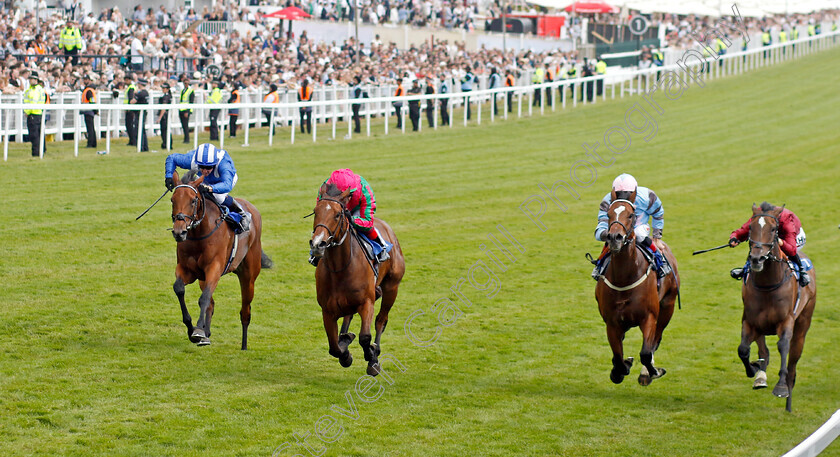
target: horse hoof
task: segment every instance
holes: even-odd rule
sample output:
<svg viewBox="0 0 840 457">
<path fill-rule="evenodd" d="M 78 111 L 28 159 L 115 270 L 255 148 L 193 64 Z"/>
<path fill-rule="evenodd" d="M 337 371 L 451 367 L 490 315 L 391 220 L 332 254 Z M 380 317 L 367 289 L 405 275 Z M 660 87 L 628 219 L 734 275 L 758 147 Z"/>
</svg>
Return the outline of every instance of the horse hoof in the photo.
<svg viewBox="0 0 840 457">
<path fill-rule="evenodd" d="M 366 371 L 368 375 L 375 377 L 376 376 L 380 373 L 380 366 L 378 362 L 373 364 L 369 364 Z"/>
<path fill-rule="evenodd" d="M 650 379 L 657 379 L 662 377 L 666 374 L 666 370 L 663 368 L 656 368 L 656 374 Z"/>
<path fill-rule="evenodd" d="M 642 386 L 647 386 L 651 384 L 652 380 L 651 376 L 647 374 L 640 374 L 638 379 L 638 383 Z"/>
<path fill-rule="evenodd" d="M 342 367 L 347 368 L 351 366 L 353 361 L 352 355 L 348 352 L 346 357 L 345 358 L 339 359 L 339 361 Z"/>
<path fill-rule="evenodd" d="M 339 334 L 339 339 L 338 343 L 339 347 L 345 348 L 347 347 L 355 340 L 356 336 L 354 333 L 350 332 L 346 333 L 344 333 L 340 335 Z"/>
<path fill-rule="evenodd" d="M 756 374 L 754 383 L 752 388 L 755 390 L 766 388 L 768 387 L 767 383 L 767 379 L 766 372 L 762 371 L 758 371 Z"/>
<path fill-rule="evenodd" d="M 625 376 L 624 374 L 618 373 L 613 370 L 610 374 L 610 379 L 614 384 L 618 384 L 622 383 Z"/>
<path fill-rule="evenodd" d="M 197 342 L 197 346 L 207 346 L 211 344 L 210 338 L 204 337 Z"/>
<path fill-rule="evenodd" d="M 784 384 L 777 384 L 774 388 L 772 393 L 777 397 L 781 398 L 785 398 L 789 397 L 789 391 L 788 387 Z"/>
<path fill-rule="evenodd" d="M 625 375 L 628 375 L 632 366 L 634 361 L 633 357 L 629 357 L 624 360 L 624 363 L 626 368 Z"/>
<path fill-rule="evenodd" d="M 191 335 L 190 336 L 190 341 L 194 343 L 200 343 L 202 340 L 207 338 L 206 334 L 205 334 L 204 330 L 200 329 L 194 329 Z"/>
</svg>

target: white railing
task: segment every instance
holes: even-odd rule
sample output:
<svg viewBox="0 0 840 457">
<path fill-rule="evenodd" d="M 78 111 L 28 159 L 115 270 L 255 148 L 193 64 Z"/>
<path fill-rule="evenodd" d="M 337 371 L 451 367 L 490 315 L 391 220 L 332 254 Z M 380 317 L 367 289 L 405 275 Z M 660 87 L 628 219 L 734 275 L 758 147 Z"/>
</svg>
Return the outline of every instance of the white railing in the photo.
<svg viewBox="0 0 840 457">
<path fill-rule="evenodd" d="M 372 130 L 371 117 L 384 116 L 384 134 L 391 133 L 390 117 L 397 115 L 402 117 L 401 132 L 405 134 L 409 102 L 415 100 L 420 103 L 420 130 L 425 120 L 422 111 L 427 109 L 427 100 L 433 100 L 434 122 L 429 128 L 440 128 L 440 100 L 449 100 L 447 109 L 454 114 L 454 108 L 462 108 L 468 103 L 474 107 L 474 123 L 481 124 L 483 114 L 481 108 L 493 98 L 497 99 L 500 115 L 490 110 L 490 121 L 494 122 L 497 117 L 508 119 L 507 100 L 510 96 L 516 118 L 532 116 L 537 109 L 540 113 L 573 107 L 645 92 L 656 84 L 661 73 L 672 71 L 684 78 L 687 72 L 701 72 L 704 80 L 739 74 L 830 48 L 838 43 L 839 31 L 784 43 L 710 58 L 704 61 L 696 59 L 682 67 L 677 65 L 622 71 L 584 78 L 562 79 L 548 83 L 442 94 L 393 97 L 393 86 L 377 86 L 366 88 L 372 98 L 352 99 L 348 87 L 323 86 L 316 90 L 317 102 L 297 103 L 295 91 L 284 91 L 278 104 L 261 103 L 263 92 L 243 93 L 242 103 L 234 104 L 169 104 L 130 105 L 111 100 L 109 92 L 102 92 L 100 100 L 111 101 L 94 104 L 80 104 L 79 94 L 66 94 L 58 98 L 59 104 L 23 105 L 21 95 L 15 95 L 9 103 L 0 99 L 0 138 L 3 144 L 4 161 L 8 156 L 8 145 L 11 138 L 22 143 L 26 125 L 23 109 L 41 108 L 48 116 L 42 116 L 41 135 L 73 136 L 75 156 L 82 138 L 82 121 L 79 110 L 99 110 L 95 120 L 97 133 L 105 133 L 105 150 L 110 151 L 110 139 L 125 133 L 122 117 L 127 110 L 139 111 L 147 132 L 156 133 L 153 117 L 158 110 L 168 110 L 168 134 L 182 133 L 176 113 L 183 108 L 193 109 L 189 127 L 195 131 L 193 146 L 197 147 L 204 128 L 209 126 L 209 109 L 219 109 L 220 146 L 224 148 L 224 131 L 229 123 L 229 109 L 241 110 L 237 123 L 244 132 L 244 145 L 248 146 L 251 128 L 261 126 L 264 118 L 262 110 L 271 110 L 269 123 L 291 127 L 285 134 L 291 143 L 295 143 L 301 107 L 312 108 L 311 140 L 317 141 L 319 130 L 326 129 L 329 137 L 336 139 L 339 120 L 347 123 L 346 139 L 353 136 L 352 104 L 361 104 L 360 115 L 365 124 L 365 135 L 370 136 Z M 269 129 L 268 142 L 272 146 L 275 139 L 274 129 Z M 396 113 L 392 105 L 396 101 L 402 102 L 402 108 Z M 467 110 L 463 110 L 463 125 L 469 125 Z M 206 99 L 206 93 L 199 91 L 198 100 Z M 536 89 L 540 89 L 538 100 L 534 100 Z M 449 123 L 450 129 L 455 123 L 454 116 Z"/>
<path fill-rule="evenodd" d="M 831 418 L 827 421 L 811 435 L 790 451 L 782 457 L 812 457 L 818 455 L 836 439 L 840 434 L 840 409 L 833 414 Z"/>
</svg>

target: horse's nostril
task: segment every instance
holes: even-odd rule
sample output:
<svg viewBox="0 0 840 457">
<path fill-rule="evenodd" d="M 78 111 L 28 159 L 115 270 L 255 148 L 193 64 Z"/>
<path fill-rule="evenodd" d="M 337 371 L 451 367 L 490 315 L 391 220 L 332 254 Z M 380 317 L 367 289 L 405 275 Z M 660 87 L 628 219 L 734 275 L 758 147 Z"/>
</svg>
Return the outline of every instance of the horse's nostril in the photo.
<svg viewBox="0 0 840 457">
<path fill-rule="evenodd" d="M 321 241 L 320 243 L 319 241 L 318 247 L 321 248 L 325 248 L 327 244 L 325 241 Z"/>
</svg>

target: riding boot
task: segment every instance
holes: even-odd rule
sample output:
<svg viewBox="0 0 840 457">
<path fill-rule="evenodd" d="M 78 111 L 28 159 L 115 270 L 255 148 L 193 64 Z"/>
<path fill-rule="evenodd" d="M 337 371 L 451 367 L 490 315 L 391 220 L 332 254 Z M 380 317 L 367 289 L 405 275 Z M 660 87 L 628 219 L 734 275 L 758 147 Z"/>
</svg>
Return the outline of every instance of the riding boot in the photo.
<svg viewBox="0 0 840 457">
<path fill-rule="evenodd" d="M 241 226 L 243 232 L 250 230 L 251 217 L 250 213 L 244 210 L 234 198 L 228 195 L 224 201 L 224 205 L 228 207 L 232 211 L 240 214 L 241 218 L 240 226 Z"/>
<path fill-rule="evenodd" d="M 381 250 L 377 257 L 378 262 L 382 263 L 390 258 L 389 254 L 386 250 L 387 244 L 380 234 L 374 241 L 380 244 Z"/>
<path fill-rule="evenodd" d="M 808 274 L 805 270 L 805 266 L 802 261 L 802 260 L 798 254 L 793 256 L 789 256 L 790 260 L 796 263 L 799 267 L 799 274 L 800 272 L 799 281 L 799 285 L 802 287 L 806 287 L 810 283 L 810 279 Z"/>
<path fill-rule="evenodd" d="M 730 275 L 733 279 L 740 280 L 743 278 L 744 273 L 744 269 L 742 268 L 734 268 L 730 271 Z"/>
</svg>

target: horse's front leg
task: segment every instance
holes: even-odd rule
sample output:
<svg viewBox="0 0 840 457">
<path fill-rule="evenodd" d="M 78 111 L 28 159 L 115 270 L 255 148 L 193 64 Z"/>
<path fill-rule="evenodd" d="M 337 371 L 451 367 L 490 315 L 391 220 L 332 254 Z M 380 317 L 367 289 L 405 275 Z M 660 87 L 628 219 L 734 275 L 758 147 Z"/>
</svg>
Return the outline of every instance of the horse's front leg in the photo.
<svg viewBox="0 0 840 457">
<path fill-rule="evenodd" d="M 363 349 L 365 360 L 368 361 L 367 374 L 371 376 L 376 376 L 379 372 L 376 345 L 372 343 L 372 335 L 371 330 L 374 314 L 374 302 L 368 299 L 360 308 L 360 315 L 362 320 L 359 339 L 360 344 Z"/>
<path fill-rule="evenodd" d="M 176 269 L 176 279 L 173 285 L 173 289 L 179 301 L 182 314 L 182 320 L 187 328 L 187 334 L 191 342 L 197 343 L 199 339 L 194 339 L 192 335 L 194 330 L 193 323 L 185 302 L 185 285 L 194 282 L 195 278 L 179 266 Z"/>
<path fill-rule="evenodd" d="M 623 382 L 624 377 L 630 373 L 630 368 L 633 362 L 632 358 L 623 359 L 623 343 L 625 331 L 619 327 L 607 322 L 607 336 L 613 354 L 612 361 L 613 367 L 610 374 L 611 381 L 616 384 Z"/>
<path fill-rule="evenodd" d="M 337 318 L 325 312 L 322 312 L 323 321 L 328 340 L 329 348 L 329 352 L 331 356 L 338 358 L 341 365 L 346 368 L 352 365 L 352 356 L 350 352 L 347 348 L 347 344 L 341 345 L 339 341 Z"/>
<path fill-rule="evenodd" d="M 767 387 L 767 378 L 766 371 L 769 360 L 769 350 L 766 343 L 764 335 L 758 335 L 756 339 L 756 343 L 758 347 L 758 351 L 759 359 L 751 363 L 752 367 L 757 367 L 753 387 L 753 389 L 761 389 Z"/>
<path fill-rule="evenodd" d="M 192 336 L 198 338 L 198 345 L 202 346 L 210 344 L 210 325 L 214 309 L 213 294 L 220 278 L 219 269 L 215 267 L 205 272 L 205 280 L 201 283 L 202 289 L 202 293 L 199 299 L 200 315 Z"/>
<path fill-rule="evenodd" d="M 353 317 L 353 313 L 349 315 L 344 317 L 341 329 L 339 335 L 338 345 L 343 352 L 356 337 L 355 333 L 349 332 L 349 327 Z"/>
<path fill-rule="evenodd" d="M 745 367 L 746 375 L 751 378 L 755 376 L 757 372 L 762 368 L 759 362 L 750 362 L 750 347 L 753 341 L 755 341 L 757 337 L 757 333 L 747 321 L 742 318 L 742 325 L 741 342 L 738 347 L 738 355 Z"/>
<path fill-rule="evenodd" d="M 773 394 L 781 398 L 787 398 L 791 392 L 787 382 L 788 374 L 788 356 L 790 349 L 793 330 L 793 318 L 789 317 L 779 325 L 777 332 L 779 339 L 777 345 L 780 355 L 780 360 L 779 381 L 773 390 Z"/>
</svg>

